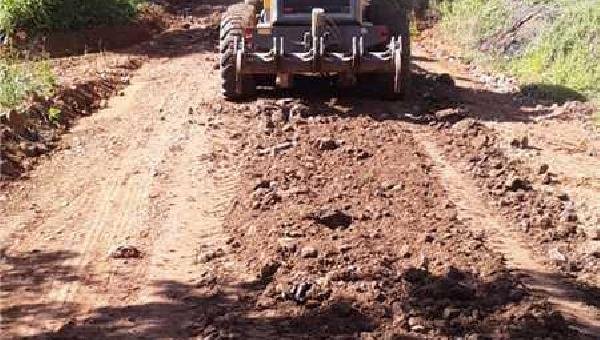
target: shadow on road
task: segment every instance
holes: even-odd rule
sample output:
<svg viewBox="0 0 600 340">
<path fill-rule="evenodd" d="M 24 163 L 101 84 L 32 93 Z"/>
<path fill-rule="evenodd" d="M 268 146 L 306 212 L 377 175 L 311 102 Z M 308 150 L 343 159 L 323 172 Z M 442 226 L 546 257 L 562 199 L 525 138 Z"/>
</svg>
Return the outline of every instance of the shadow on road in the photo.
<svg viewBox="0 0 600 340">
<path fill-rule="evenodd" d="M 516 93 L 500 93 L 481 88 L 462 87 L 455 84 L 455 80 L 447 74 L 435 74 L 413 64 L 413 84 L 410 93 L 402 100 L 392 101 L 380 99 L 382 90 L 377 83 L 369 80 L 359 83 L 355 87 L 344 89 L 337 88 L 335 77 L 324 78 L 299 76 L 295 78 L 294 88 L 290 90 L 275 90 L 271 87 L 262 88 L 258 95 L 258 99 L 279 99 L 288 97 L 302 100 L 303 104 L 307 106 L 311 115 L 370 116 L 379 120 L 406 120 L 406 116 L 422 116 L 431 115 L 441 110 L 450 109 L 466 109 L 469 116 L 483 121 L 508 122 L 529 122 L 540 118 L 556 119 L 550 116 L 554 111 L 553 106 L 559 106 L 568 101 L 584 101 L 585 97 L 580 93 L 557 85 L 531 85 L 523 87 L 521 91 Z M 424 120 L 411 120 L 421 124 Z M 549 94 L 561 94 L 554 97 Z"/>
<path fill-rule="evenodd" d="M 0 253 L 0 296 L 3 302 L 0 306 L 0 329 L 16 324 L 28 327 L 38 327 L 43 320 L 55 320 L 63 318 L 71 314 L 75 308 L 71 304 L 55 303 L 48 304 L 33 302 L 46 294 L 49 285 L 56 284 L 60 285 L 83 280 L 80 276 L 75 273 L 72 266 L 65 264 L 66 261 L 76 258 L 78 254 L 67 251 L 48 252 L 35 250 L 29 253 L 14 255 L 8 255 L 4 249 Z"/>
<path fill-rule="evenodd" d="M 195 284 L 167 281 L 153 283 L 157 292 L 156 301 L 133 305 L 101 308 L 94 310 L 84 318 L 79 316 L 58 330 L 34 335 L 31 339 L 126 339 L 137 338 L 240 337 L 253 339 L 310 338 L 358 338 L 365 332 L 377 337 L 386 336 L 391 338 L 418 339 L 428 335 L 449 336 L 463 336 L 474 333 L 491 336 L 500 331 L 515 337 L 530 338 L 534 336 L 560 335 L 576 340 L 576 334 L 570 330 L 561 315 L 552 311 L 548 305 L 534 304 L 525 288 L 509 273 L 499 275 L 491 281 L 481 281 L 478 275 L 451 268 L 445 275 L 436 275 L 423 269 L 409 268 L 398 275 L 398 285 L 406 286 L 405 293 L 391 301 L 381 301 L 380 306 L 385 309 L 384 318 L 371 316 L 373 312 L 360 301 L 331 298 L 320 302 L 319 306 L 308 307 L 278 298 L 274 305 L 264 306 L 258 302 L 265 288 L 264 282 L 252 282 L 232 285 L 230 278 L 216 278 Z M 57 304 L 42 306 L 19 306 L 28 313 L 20 316 L 53 313 L 58 317 L 69 317 L 69 312 Z M 507 324 L 504 314 L 510 310 L 513 316 L 511 324 Z M 354 281 L 371 279 L 358 277 Z"/>
</svg>

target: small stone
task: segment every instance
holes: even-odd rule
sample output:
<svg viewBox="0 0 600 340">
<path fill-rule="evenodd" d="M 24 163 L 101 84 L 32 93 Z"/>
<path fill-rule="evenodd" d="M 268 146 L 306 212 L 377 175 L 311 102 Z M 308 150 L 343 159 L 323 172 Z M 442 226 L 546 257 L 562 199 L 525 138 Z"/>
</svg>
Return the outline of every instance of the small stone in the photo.
<svg viewBox="0 0 600 340">
<path fill-rule="evenodd" d="M 206 263 L 211 261 L 217 258 L 221 257 L 225 255 L 225 251 L 223 249 L 219 248 L 213 251 L 210 251 L 201 256 L 199 260 L 200 263 Z"/>
<path fill-rule="evenodd" d="M 343 244 L 338 247 L 338 251 L 341 253 L 345 253 L 349 251 L 353 247 L 349 244 Z"/>
<path fill-rule="evenodd" d="M 565 262 L 567 259 L 565 255 L 561 253 L 559 249 L 557 248 L 551 248 L 548 252 L 548 254 L 549 258 L 557 262 Z"/>
<path fill-rule="evenodd" d="M 555 236 L 556 236 L 560 238 L 565 238 L 577 232 L 577 225 L 574 223 L 561 223 L 556 229 L 556 231 Z"/>
<path fill-rule="evenodd" d="M 254 189 L 255 191 L 259 189 L 269 189 L 270 187 L 270 183 L 272 183 L 268 180 L 260 180 L 258 181 L 257 181 L 254 187 Z"/>
<path fill-rule="evenodd" d="M 459 316 L 461 312 L 460 309 L 456 308 L 448 307 L 444 309 L 443 316 L 446 320 L 455 318 Z"/>
<path fill-rule="evenodd" d="M 411 253 L 409 245 L 403 245 L 401 248 L 399 253 L 400 255 L 401 256 L 405 258 L 410 258 L 412 255 L 412 251 Z"/>
<path fill-rule="evenodd" d="M 417 317 L 409 317 L 408 321 L 408 325 L 412 327 L 413 326 L 417 325 L 422 321 L 421 318 Z"/>
<path fill-rule="evenodd" d="M 450 86 L 454 86 L 455 84 L 454 80 L 451 75 L 447 73 L 442 73 L 444 74 L 440 74 L 436 77 L 436 81 L 442 84 L 444 84 Z"/>
<path fill-rule="evenodd" d="M 302 254 L 300 254 L 302 258 L 314 258 L 318 256 L 318 250 L 315 248 L 311 246 L 307 246 L 303 248 L 302 247 L 301 253 Z"/>
<path fill-rule="evenodd" d="M 336 229 L 338 228 L 343 229 L 347 228 L 352 224 L 353 218 L 349 215 L 342 211 L 335 209 L 327 209 L 318 212 L 314 214 L 309 215 L 308 218 L 313 220 L 317 223 L 328 227 L 332 229 Z"/>
<path fill-rule="evenodd" d="M 339 145 L 337 141 L 331 138 L 319 138 L 317 141 L 317 145 L 318 149 L 324 151 L 338 149 Z"/>
<path fill-rule="evenodd" d="M 356 157 L 357 160 L 364 160 L 371 157 L 372 155 L 372 154 L 366 151 L 362 151 L 358 153 Z"/>
<path fill-rule="evenodd" d="M 465 109 L 459 108 L 451 108 L 449 109 L 445 109 L 435 112 L 435 116 L 438 121 L 448 122 L 452 124 L 454 124 L 459 121 L 467 117 L 468 113 Z"/>
<path fill-rule="evenodd" d="M 415 332 L 421 332 L 425 331 L 425 325 L 424 327 L 422 318 L 418 317 L 409 317 L 408 322 L 408 324 L 411 330 Z"/>
<path fill-rule="evenodd" d="M 547 173 L 549 169 L 549 165 L 547 164 L 542 164 L 539 169 L 538 172 L 538 174 L 543 175 L 541 174 L 545 174 Z"/>
<path fill-rule="evenodd" d="M 119 246 L 115 249 L 110 252 L 109 256 L 113 258 L 140 258 L 141 256 L 141 252 L 136 247 L 129 245 L 125 245 L 127 246 Z"/>
<path fill-rule="evenodd" d="M 7 120 L 8 122 L 8 126 L 15 130 L 17 132 L 19 132 L 23 130 L 25 126 L 26 120 L 23 114 L 15 110 L 10 110 L 6 115 Z"/>
<path fill-rule="evenodd" d="M 435 238 L 434 237 L 432 234 L 426 234 L 425 236 L 424 234 L 423 240 L 424 242 L 429 243 L 433 242 Z"/>
<path fill-rule="evenodd" d="M 290 108 L 289 113 L 289 119 L 291 120 L 296 118 L 300 118 L 307 117 L 308 115 L 308 109 L 305 105 L 299 104 L 295 104 Z"/>
<path fill-rule="evenodd" d="M 586 247 L 585 252 L 587 254 L 590 256 L 597 258 L 600 258 L 600 244 L 591 244 Z"/>
<path fill-rule="evenodd" d="M 286 122 L 288 121 L 288 117 L 287 113 L 283 110 L 277 110 L 271 114 L 271 120 L 274 122 L 281 123 Z"/>
<path fill-rule="evenodd" d="M 514 138 L 511 142 L 511 146 L 515 148 L 518 148 L 525 149 L 529 148 L 529 142 L 528 137 L 529 136 L 525 135 L 519 138 Z"/>
<path fill-rule="evenodd" d="M 264 129 L 269 130 L 270 130 L 276 127 L 272 119 L 268 118 L 270 119 L 266 119 L 264 123 Z"/>
<path fill-rule="evenodd" d="M 273 260 L 269 261 L 262 266 L 259 277 L 262 281 L 270 280 L 277 271 L 281 265 L 280 261 Z"/>
<path fill-rule="evenodd" d="M 423 332 L 425 331 L 425 327 L 422 325 L 415 325 L 411 327 L 411 330 L 415 332 Z"/>
<path fill-rule="evenodd" d="M 312 287 L 312 284 L 307 282 L 301 282 L 301 283 L 295 286 L 292 292 L 293 294 L 293 300 L 299 303 L 304 303 L 308 294 Z"/>
<path fill-rule="evenodd" d="M 560 215 L 560 220 L 564 222 L 576 222 L 578 221 L 578 217 L 576 213 L 570 209 L 565 209 Z"/>
<path fill-rule="evenodd" d="M 511 191 L 524 190 L 529 190 L 531 186 L 530 185 L 529 181 L 518 176 L 510 176 L 505 182 L 504 184 L 505 188 L 506 188 Z"/>
<path fill-rule="evenodd" d="M 294 143 L 290 142 L 284 142 L 276 145 L 272 148 L 273 152 L 274 153 L 276 154 L 282 151 L 293 148 L 294 147 Z"/>
<path fill-rule="evenodd" d="M 275 103 L 276 105 L 281 107 L 282 106 L 286 106 L 291 104 L 295 101 L 293 100 L 295 99 L 287 97 L 289 98 L 284 98 L 278 99 Z"/>
</svg>

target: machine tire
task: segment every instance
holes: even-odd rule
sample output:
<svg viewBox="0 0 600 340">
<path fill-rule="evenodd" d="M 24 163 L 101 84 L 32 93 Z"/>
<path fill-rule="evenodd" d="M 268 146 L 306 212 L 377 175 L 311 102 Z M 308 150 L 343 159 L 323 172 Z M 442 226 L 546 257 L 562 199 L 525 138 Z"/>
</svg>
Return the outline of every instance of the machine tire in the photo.
<svg viewBox="0 0 600 340">
<path fill-rule="evenodd" d="M 263 8 L 263 1 L 261 0 L 244 0 L 244 2 L 245 4 L 254 6 L 256 10 L 256 12 L 260 12 Z"/>
<path fill-rule="evenodd" d="M 394 36 L 402 38 L 402 46 L 400 82 L 401 93 L 394 93 L 394 74 L 386 74 L 378 76 L 385 90 L 385 97 L 389 99 L 395 99 L 407 97 L 411 90 L 411 78 L 410 63 L 411 54 L 410 31 L 410 7 L 406 1 L 396 0 L 372 0 L 367 10 L 367 19 L 371 21 L 374 25 L 385 25 L 390 29 L 390 33 Z"/>
<path fill-rule="evenodd" d="M 229 7 L 221 19 L 220 34 L 220 64 L 221 92 L 226 99 L 235 100 L 241 99 L 253 95 L 256 89 L 253 77 L 245 74 L 242 79 L 242 84 L 241 93 L 236 90 L 236 56 L 234 50 L 234 42 L 237 38 L 240 42 L 244 33 L 244 28 L 254 26 L 254 6 L 246 4 L 237 4 Z"/>
</svg>

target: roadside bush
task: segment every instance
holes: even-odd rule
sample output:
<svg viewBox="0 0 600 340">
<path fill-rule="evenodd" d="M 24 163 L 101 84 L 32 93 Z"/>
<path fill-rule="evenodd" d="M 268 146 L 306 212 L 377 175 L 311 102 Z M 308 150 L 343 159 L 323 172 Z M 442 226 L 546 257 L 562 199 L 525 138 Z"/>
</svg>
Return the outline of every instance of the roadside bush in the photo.
<svg viewBox="0 0 600 340">
<path fill-rule="evenodd" d="M 543 32 L 539 41 L 531 44 L 523 56 L 511 62 L 508 68 L 525 81 L 564 86 L 595 98 L 600 98 L 600 1 L 590 0 L 566 2 L 562 14 Z"/>
<path fill-rule="evenodd" d="M 104 24 L 113 24 L 126 22 L 134 17 L 138 6 L 144 0 L 1 0 L 0 5 L 0 30 L 9 33 L 17 29 L 22 29 L 32 31 L 40 31 L 74 29 Z"/>
<path fill-rule="evenodd" d="M 24 60 L 10 56 L 0 58 L 0 115 L 4 114 L 12 109 L 17 109 L 27 98 L 31 94 L 45 95 L 49 94 L 55 84 L 55 79 L 49 63 L 44 60 Z"/>
<path fill-rule="evenodd" d="M 437 0 L 437 6 L 442 16 L 440 31 L 460 47 L 465 58 L 489 64 L 490 66 L 517 76 L 526 84 L 551 85 L 539 87 L 552 90 L 543 94 L 559 99 L 565 94 L 577 92 L 596 101 L 600 100 L 600 12 L 600 0 Z"/>
<path fill-rule="evenodd" d="M 447 32 L 459 46 L 465 49 L 465 51 L 477 51 L 482 41 L 507 25 L 510 18 L 510 11 L 503 0 L 457 0 L 453 1 L 439 1 L 438 7 L 442 15 L 442 22 L 443 32 Z"/>
</svg>

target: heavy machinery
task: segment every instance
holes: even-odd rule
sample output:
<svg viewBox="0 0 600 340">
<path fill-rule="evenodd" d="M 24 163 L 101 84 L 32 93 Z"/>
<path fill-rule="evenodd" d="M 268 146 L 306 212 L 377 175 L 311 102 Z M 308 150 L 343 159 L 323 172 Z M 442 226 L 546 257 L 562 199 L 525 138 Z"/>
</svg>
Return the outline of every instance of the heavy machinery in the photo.
<svg viewBox="0 0 600 340">
<path fill-rule="evenodd" d="M 246 2 L 230 6 L 222 16 L 220 32 L 220 65 L 222 92 L 225 98 L 235 100 L 250 96 L 255 92 L 257 79 L 273 79 L 278 87 L 288 88 L 293 85 L 294 76 L 300 74 L 336 77 L 340 86 L 350 86 L 364 78 L 375 82 L 374 86 L 381 86 L 381 93 L 390 98 L 397 98 L 407 93 L 410 85 L 410 45 L 408 0 L 262 0 L 246 0 Z"/>
</svg>

